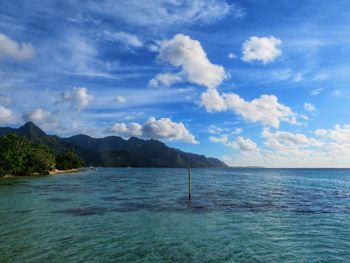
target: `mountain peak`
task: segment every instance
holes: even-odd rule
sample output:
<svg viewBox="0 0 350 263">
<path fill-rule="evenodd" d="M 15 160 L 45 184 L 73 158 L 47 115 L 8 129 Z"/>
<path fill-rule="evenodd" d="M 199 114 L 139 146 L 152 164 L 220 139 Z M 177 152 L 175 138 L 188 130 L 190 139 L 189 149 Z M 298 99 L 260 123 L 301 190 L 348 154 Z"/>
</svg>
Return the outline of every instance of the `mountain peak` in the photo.
<svg viewBox="0 0 350 263">
<path fill-rule="evenodd" d="M 18 131 L 19 133 L 28 137 L 37 137 L 46 136 L 46 133 L 37 126 L 32 122 L 26 122 L 22 127 L 18 128 Z"/>
<path fill-rule="evenodd" d="M 131 137 L 127 140 L 130 142 L 142 142 L 145 141 L 137 137 L 132 136 L 134 137 Z"/>
</svg>

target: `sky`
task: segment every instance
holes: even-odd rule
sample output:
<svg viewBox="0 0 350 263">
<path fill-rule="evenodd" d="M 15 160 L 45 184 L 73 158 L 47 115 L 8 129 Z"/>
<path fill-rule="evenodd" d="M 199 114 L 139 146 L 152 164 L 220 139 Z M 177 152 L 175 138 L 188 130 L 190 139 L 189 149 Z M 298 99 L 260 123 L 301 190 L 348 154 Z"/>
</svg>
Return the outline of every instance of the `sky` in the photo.
<svg viewBox="0 0 350 263">
<path fill-rule="evenodd" d="M 66 137 L 81 133 L 96 137 L 115 135 L 127 138 L 134 136 L 146 139 L 158 139 L 175 148 L 218 158 L 233 166 L 296 167 L 350 167 L 350 0 L 324 1 L 212 0 L 88 0 L 84 1 L 72 0 L 57 1 L 53 0 L 1 0 L 0 5 L 0 126 L 18 127 L 31 120 L 48 133 Z"/>
</svg>

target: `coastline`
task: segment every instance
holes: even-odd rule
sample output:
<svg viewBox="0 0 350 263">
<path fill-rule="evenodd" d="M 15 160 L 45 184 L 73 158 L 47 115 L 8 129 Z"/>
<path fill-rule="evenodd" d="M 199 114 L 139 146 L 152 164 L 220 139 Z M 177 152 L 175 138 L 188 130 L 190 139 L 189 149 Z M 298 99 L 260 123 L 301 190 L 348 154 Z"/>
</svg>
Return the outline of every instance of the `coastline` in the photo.
<svg viewBox="0 0 350 263">
<path fill-rule="evenodd" d="M 37 174 L 31 175 L 25 175 L 21 176 L 15 175 L 7 175 L 0 177 L 0 181 L 2 179 L 13 179 L 28 178 L 41 177 L 61 174 L 72 173 L 80 172 L 82 170 L 78 168 L 77 169 L 59 170 L 50 171 L 48 175 L 41 175 Z"/>
<path fill-rule="evenodd" d="M 49 173 L 50 175 L 54 175 L 68 173 L 74 173 L 82 171 L 78 168 L 74 168 L 76 169 L 61 170 L 55 169 L 54 171 L 50 171 Z"/>
</svg>

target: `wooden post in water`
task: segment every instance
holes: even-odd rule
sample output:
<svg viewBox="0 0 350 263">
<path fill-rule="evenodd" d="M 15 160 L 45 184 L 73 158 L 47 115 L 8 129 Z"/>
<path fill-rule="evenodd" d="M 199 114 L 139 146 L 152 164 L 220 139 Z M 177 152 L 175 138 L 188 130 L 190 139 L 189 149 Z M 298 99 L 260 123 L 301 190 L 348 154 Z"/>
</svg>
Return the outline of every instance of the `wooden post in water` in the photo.
<svg viewBox="0 0 350 263">
<path fill-rule="evenodd" d="M 188 199 L 191 200 L 191 170 L 189 166 L 187 167 L 188 173 Z"/>
</svg>

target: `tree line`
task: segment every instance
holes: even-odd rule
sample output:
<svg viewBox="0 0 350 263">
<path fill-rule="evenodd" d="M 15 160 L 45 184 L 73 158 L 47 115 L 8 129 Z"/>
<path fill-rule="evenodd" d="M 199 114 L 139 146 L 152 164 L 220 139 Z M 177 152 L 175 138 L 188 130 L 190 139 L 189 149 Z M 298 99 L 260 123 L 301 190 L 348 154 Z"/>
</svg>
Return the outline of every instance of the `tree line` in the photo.
<svg viewBox="0 0 350 263">
<path fill-rule="evenodd" d="M 47 175 L 51 171 L 55 169 L 64 170 L 82 167 L 84 163 L 76 154 L 72 149 L 63 154 L 56 154 L 46 145 L 35 143 L 24 137 L 11 133 L 5 136 L 0 137 L 0 176 L 11 175 L 19 176 L 26 175 Z"/>
</svg>

